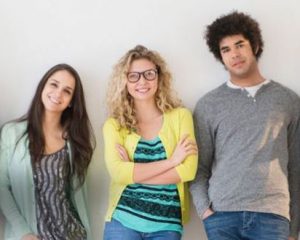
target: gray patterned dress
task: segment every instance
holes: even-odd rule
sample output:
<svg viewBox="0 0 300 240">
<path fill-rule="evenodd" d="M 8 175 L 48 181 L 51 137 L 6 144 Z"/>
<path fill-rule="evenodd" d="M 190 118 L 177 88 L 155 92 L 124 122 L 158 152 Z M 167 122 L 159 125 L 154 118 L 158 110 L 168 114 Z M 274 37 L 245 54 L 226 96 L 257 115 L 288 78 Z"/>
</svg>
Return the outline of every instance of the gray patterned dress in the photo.
<svg viewBox="0 0 300 240">
<path fill-rule="evenodd" d="M 37 225 L 38 233 L 41 240 L 82 240 L 86 239 L 86 232 L 72 203 L 70 196 L 70 165 L 67 146 L 64 147 L 64 148 L 52 154 L 44 155 L 41 160 L 34 165 L 33 169 L 34 175 L 35 193 L 36 203 Z"/>
</svg>

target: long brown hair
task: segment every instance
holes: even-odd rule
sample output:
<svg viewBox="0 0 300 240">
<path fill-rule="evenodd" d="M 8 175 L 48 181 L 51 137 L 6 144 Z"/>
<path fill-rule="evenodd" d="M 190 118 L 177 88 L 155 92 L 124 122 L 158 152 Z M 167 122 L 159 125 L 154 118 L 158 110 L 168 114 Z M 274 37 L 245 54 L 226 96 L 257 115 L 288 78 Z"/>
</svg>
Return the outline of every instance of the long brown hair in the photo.
<svg viewBox="0 0 300 240">
<path fill-rule="evenodd" d="M 81 186 L 84 182 L 86 175 L 88 166 L 91 160 L 94 148 L 95 148 L 95 140 L 91 124 L 87 113 L 83 89 L 79 74 L 77 72 L 74 68 L 67 64 L 57 64 L 47 71 L 40 81 L 38 85 L 27 114 L 18 121 L 27 121 L 28 123 L 24 136 L 27 135 L 29 142 L 29 149 L 31 157 L 31 160 L 33 164 L 40 160 L 45 150 L 45 139 L 43 131 L 43 126 L 44 106 L 41 99 L 43 89 L 49 78 L 56 72 L 64 70 L 71 74 L 75 80 L 75 87 L 70 106 L 63 111 L 60 122 L 63 128 L 63 138 L 69 141 L 71 146 L 72 158 L 72 168 L 71 177 L 77 176 L 79 182 L 77 187 Z"/>
</svg>

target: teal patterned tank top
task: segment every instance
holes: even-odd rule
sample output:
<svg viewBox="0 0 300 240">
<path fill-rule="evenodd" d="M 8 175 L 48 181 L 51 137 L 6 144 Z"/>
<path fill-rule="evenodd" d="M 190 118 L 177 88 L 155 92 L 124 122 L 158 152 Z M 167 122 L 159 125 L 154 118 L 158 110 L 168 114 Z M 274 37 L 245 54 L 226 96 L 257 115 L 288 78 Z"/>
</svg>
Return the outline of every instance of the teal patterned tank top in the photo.
<svg viewBox="0 0 300 240">
<path fill-rule="evenodd" d="M 130 184 L 125 189 L 122 194 L 115 211 L 114 210 L 113 218 L 121 223 L 126 227 L 133 229 L 137 231 L 147 233 L 161 231 L 177 231 L 182 233 L 181 214 L 180 200 L 176 184 L 160 185 L 138 184 Z M 162 143 L 159 137 L 152 140 L 145 140 L 141 139 L 138 143 L 134 155 L 134 162 L 143 163 L 165 160 L 166 158 L 166 152 Z"/>
</svg>

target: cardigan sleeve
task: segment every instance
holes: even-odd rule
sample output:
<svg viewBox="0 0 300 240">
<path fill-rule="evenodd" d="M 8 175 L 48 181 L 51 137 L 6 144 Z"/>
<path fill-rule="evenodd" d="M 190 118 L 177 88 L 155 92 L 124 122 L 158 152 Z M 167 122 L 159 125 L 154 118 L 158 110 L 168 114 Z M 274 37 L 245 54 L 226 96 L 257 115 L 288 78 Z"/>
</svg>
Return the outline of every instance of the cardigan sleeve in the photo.
<svg viewBox="0 0 300 240">
<path fill-rule="evenodd" d="M 0 207 L 3 214 L 7 223 L 11 226 L 13 226 L 13 232 L 15 239 L 21 239 L 25 235 L 32 232 L 24 217 L 21 214 L 18 208 L 12 192 L 11 187 L 10 179 L 8 171 L 8 166 L 13 154 L 15 147 L 16 141 L 11 141 L 16 137 L 13 128 L 12 124 L 8 124 L 3 127 L 1 131 L 0 144 Z"/>
<path fill-rule="evenodd" d="M 197 169 L 198 161 L 198 156 L 196 155 L 190 155 L 179 165 L 176 168 L 176 170 L 179 175 L 182 182 L 192 181 L 195 177 Z M 182 108 L 181 110 L 180 108 L 179 127 L 179 138 L 181 138 L 184 134 L 188 134 L 190 138 L 194 141 L 195 141 L 195 136 L 194 132 L 193 119 L 191 113 L 186 109 Z"/>
<path fill-rule="evenodd" d="M 105 123 L 103 128 L 104 146 L 104 153 L 106 165 L 111 178 L 113 182 L 126 185 L 133 183 L 133 174 L 134 164 L 132 161 L 128 162 L 124 161 L 120 158 L 119 154 L 116 149 L 116 144 L 118 143 L 124 146 L 124 139 L 122 135 L 122 131 L 119 126 L 116 120 L 109 118 Z"/>
</svg>

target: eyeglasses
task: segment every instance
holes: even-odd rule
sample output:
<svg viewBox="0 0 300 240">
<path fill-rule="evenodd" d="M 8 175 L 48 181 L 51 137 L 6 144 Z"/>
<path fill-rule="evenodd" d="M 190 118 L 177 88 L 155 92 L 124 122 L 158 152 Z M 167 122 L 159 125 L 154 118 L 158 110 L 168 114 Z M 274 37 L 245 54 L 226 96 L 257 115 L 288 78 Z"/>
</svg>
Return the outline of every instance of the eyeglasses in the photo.
<svg viewBox="0 0 300 240">
<path fill-rule="evenodd" d="M 147 81 L 151 81 L 155 80 L 158 74 L 158 71 L 155 69 L 150 69 L 142 72 L 128 72 L 127 74 L 127 78 L 130 83 L 135 83 L 139 81 L 142 74 Z"/>
</svg>

